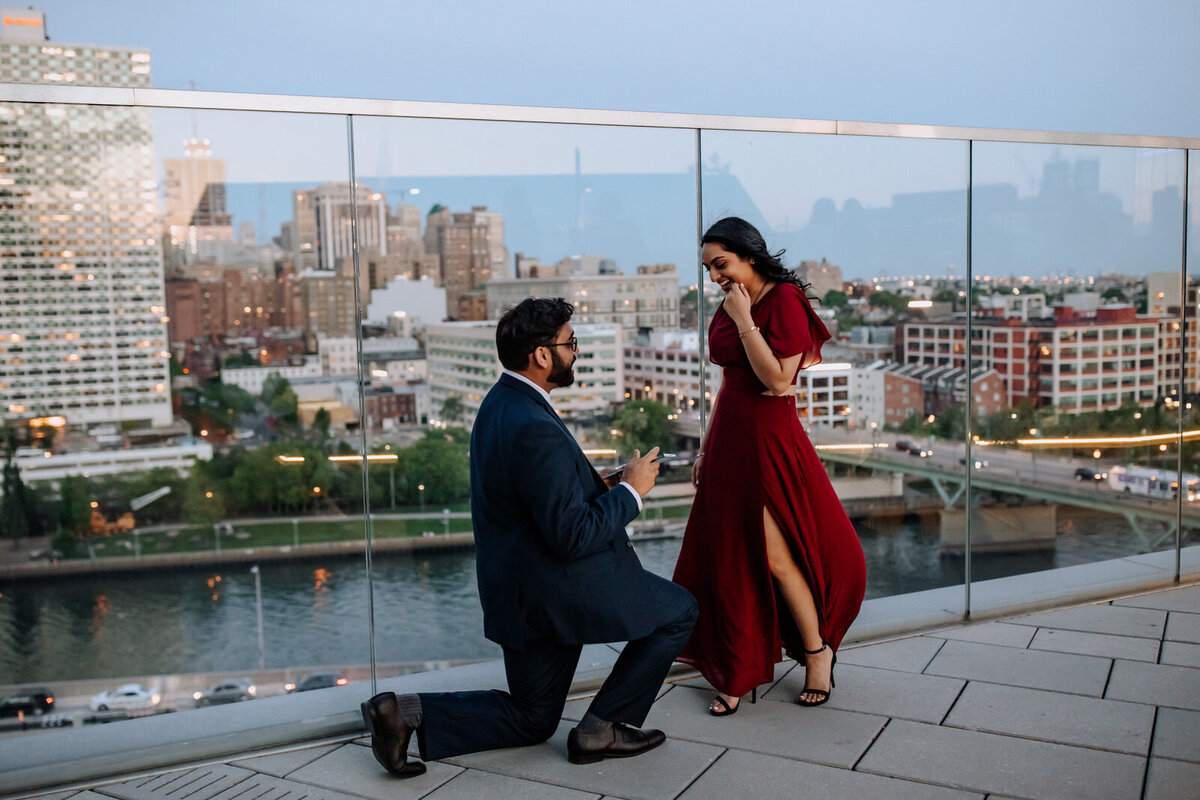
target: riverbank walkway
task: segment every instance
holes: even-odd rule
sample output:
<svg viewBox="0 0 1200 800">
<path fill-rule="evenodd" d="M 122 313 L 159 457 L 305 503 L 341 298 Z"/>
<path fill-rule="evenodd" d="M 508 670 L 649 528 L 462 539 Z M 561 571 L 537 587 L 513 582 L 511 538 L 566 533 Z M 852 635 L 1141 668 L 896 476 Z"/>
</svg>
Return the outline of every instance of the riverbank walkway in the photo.
<svg viewBox="0 0 1200 800">
<path fill-rule="evenodd" d="M 233 800 L 237 798 L 354 800 L 622 799 L 647 800 L 730 798 L 928 798 L 1163 799 L 1200 798 L 1200 583 L 842 647 L 836 671 L 838 684 L 827 706 L 803 709 L 792 702 L 803 685 L 803 669 L 788 661 L 778 666 L 775 682 L 734 716 L 717 719 L 705 713 L 711 692 L 701 677 L 681 672 L 665 685 L 647 724 L 667 731 L 667 744 L 641 757 L 576 767 L 565 760 L 567 732 L 588 707 L 586 689 L 569 702 L 557 734 L 545 745 L 475 754 L 429 764 L 426 775 L 407 780 L 392 779 L 379 768 L 362 733 L 296 741 L 290 746 L 189 763 L 186 744 L 177 745 L 175 766 L 136 774 L 129 772 L 96 783 L 43 788 L 41 797 L 78 800 Z M 411 692 L 500 685 L 494 663 L 380 681 L 380 688 Z M 617 651 L 599 646 L 586 649 L 582 670 L 601 675 Z M 135 720 L 105 727 L 118 760 L 123 728 L 153 721 Z M 173 725 L 188 725 L 189 713 L 174 715 Z M 73 757 L 68 746 L 56 754 L 66 763 Z M 49 745 L 52 734 L 25 739 Z M 357 715 L 357 707 L 344 709 L 347 721 Z"/>
</svg>

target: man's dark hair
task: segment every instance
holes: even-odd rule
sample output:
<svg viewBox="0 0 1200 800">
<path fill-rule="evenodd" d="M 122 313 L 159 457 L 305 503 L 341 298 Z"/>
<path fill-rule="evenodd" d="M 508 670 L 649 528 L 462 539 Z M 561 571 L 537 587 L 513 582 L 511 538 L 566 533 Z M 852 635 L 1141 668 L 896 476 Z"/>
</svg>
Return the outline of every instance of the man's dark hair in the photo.
<svg viewBox="0 0 1200 800">
<path fill-rule="evenodd" d="M 499 359 L 504 367 L 513 371 L 524 371 L 529 363 L 529 356 L 537 347 L 554 342 L 560 328 L 569 321 L 573 313 L 573 306 L 561 298 L 529 298 L 506 310 L 499 319 L 496 330 L 496 343 Z"/>
</svg>

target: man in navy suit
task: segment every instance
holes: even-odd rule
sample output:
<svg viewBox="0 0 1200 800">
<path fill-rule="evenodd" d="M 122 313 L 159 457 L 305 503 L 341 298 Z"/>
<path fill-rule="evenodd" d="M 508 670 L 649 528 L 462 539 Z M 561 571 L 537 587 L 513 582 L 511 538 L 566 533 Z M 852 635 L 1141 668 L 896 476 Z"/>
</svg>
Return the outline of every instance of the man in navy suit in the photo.
<svg viewBox="0 0 1200 800">
<path fill-rule="evenodd" d="M 571 385 L 578 346 L 570 320 L 574 308 L 561 299 L 529 298 L 505 313 L 498 322 L 495 341 L 504 372 L 483 402 L 473 428 L 470 451 L 471 491 L 478 583 L 487 637 L 502 646 L 509 690 L 400 695 L 384 692 L 361 704 L 376 759 L 392 774 L 405 778 L 425 772 L 425 764 L 406 758 L 414 731 L 422 759 L 432 760 L 476 751 L 545 742 L 557 729 L 583 643 L 628 642 L 583 719 L 568 735 L 568 759 L 573 763 L 592 763 L 607 757 L 629 757 L 648 751 L 666 740 L 661 730 L 640 729 L 674 659 L 688 639 L 697 615 L 695 600 L 684 588 L 643 570 L 624 528 L 641 512 L 641 498 L 655 485 L 657 447 L 642 458 L 638 452 L 620 474 L 605 481 L 597 474 L 552 407 L 549 391 Z"/>
</svg>

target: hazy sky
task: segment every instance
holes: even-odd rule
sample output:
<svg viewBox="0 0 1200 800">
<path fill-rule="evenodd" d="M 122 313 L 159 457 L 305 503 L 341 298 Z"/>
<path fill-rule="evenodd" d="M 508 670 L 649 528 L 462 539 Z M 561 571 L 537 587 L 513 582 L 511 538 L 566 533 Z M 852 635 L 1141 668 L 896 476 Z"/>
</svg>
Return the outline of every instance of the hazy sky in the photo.
<svg viewBox="0 0 1200 800">
<path fill-rule="evenodd" d="M 456 0 L 450 3 L 373 0 L 259 2 L 156 0 L 41 0 L 52 40 L 143 47 L 151 52 L 154 87 L 204 90 L 937 124 L 1200 137 L 1200 0 L 848 0 L 816 3 L 809 0 L 610 0 L 588 4 L 566 0 Z M 694 162 L 694 136 L 688 131 L 363 119 L 356 126 L 356 159 L 361 175 L 569 174 L 578 148 L 584 173 L 685 172 Z M 703 156 L 730 167 L 770 224 L 783 229 L 805 224 L 814 202 L 822 198 L 886 207 L 894 194 L 954 189 L 965 181 L 965 144 L 842 137 L 706 134 Z M 228 160 L 230 182 L 346 180 L 345 122 L 336 117 L 199 112 L 195 130 L 213 141 L 215 155 Z M 1014 183 L 1024 195 L 1034 191 L 1045 160 L 1059 157 L 1055 148 L 977 149 L 975 181 Z M 1065 155 L 1101 160 L 1101 188 L 1120 195 L 1128 212 L 1135 185 L 1132 152 L 1094 150 Z M 191 112 L 155 112 L 158 157 L 178 156 L 194 122 Z"/>
<path fill-rule="evenodd" d="M 146 46 L 152 51 L 154 86 L 213 90 L 1004 127 L 1200 136 L 1200 4 L 1195 0 L 780 0 L 613 0 L 585 3 L 568 0 L 457 0 L 451 3 L 404 0 L 258 0 L 41 0 L 51 36 L 60 41 Z"/>
</svg>

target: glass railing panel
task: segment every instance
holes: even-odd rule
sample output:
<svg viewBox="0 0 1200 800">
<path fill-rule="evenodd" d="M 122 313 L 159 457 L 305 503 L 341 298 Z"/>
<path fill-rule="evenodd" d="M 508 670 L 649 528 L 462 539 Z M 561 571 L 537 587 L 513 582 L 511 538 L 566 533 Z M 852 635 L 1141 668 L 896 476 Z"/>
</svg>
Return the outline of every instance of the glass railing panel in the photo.
<svg viewBox="0 0 1200 800">
<path fill-rule="evenodd" d="M 945 502 L 963 485 L 963 428 L 953 420 L 954 398 L 935 394 L 927 378 L 963 362 L 962 339 L 912 337 L 929 344 L 910 352 L 901 333 L 914 324 L 920 333 L 935 320 L 963 313 L 965 288 L 967 145 L 960 142 L 703 131 L 702 140 L 704 227 L 727 215 L 741 216 L 760 229 L 771 249 L 786 248 L 785 266 L 797 268 L 833 338 L 823 346 L 823 363 L 799 373 L 796 409 L 860 538 L 867 561 L 868 599 L 962 584 L 965 519 Z M 706 294 L 715 303 L 720 291 L 709 281 Z"/>
<path fill-rule="evenodd" d="M 1174 547 L 1178 502 L 1178 426 L 1181 401 L 1180 284 L 1184 163 L 1182 151 L 980 143 L 974 144 L 972 346 L 976 470 L 972 498 L 972 572 L 977 580 L 1097 563 Z M 1080 581 L 1099 584 L 1114 577 L 1103 570 L 1077 573 Z"/>
<path fill-rule="evenodd" d="M 574 306 L 572 321 L 579 343 L 573 383 L 550 394 L 562 418 L 599 470 L 613 466 L 637 447 L 657 446 L 679 454 L 633 528 L 646 567 L 669 578 L 679 546 L 677 522 L 687 515 L 687 437 L 675 429 L 676 412 L 699 399 L 686 370 L 698 371 L 695 337 L 682 322 L 695 269 L 695 135 L 688 131 L 355 117 L 355 168 L 359 186 L 360 282 L 365 308 L 362 349 L 370 504 L 373 522 L 374 612 L 379 675 L 499 656 L 499 647 L 485 639 L 475 576 L 467 462 L 468 442 L 480 404 L 501 373 L 495 347 L 495 322 L 504 310 L 530 296 L 563 298 Z M 364 448 L 358 437 L 338 447 L 356 455 Z M 657 379 L 669 374 L 675 391 L 662 394 Z"/>
<path fill-rule="evenodd" d="M 27 565 L 41 572 L 4 590 L 0 683 L 102 680 L 104 690 L 129 682 L 158 690 L 159 703 L 131 698 L 134 713 L 245 698 L 281 694 L 313 673 L 335 672 L 334 680 L 361 681 L 369 658 L 361 510 L 344 476 L 324 462 L 324 449 L 347 425 L 341 410 L 355 405 L 356 386 L 329 378 L 321 364 L 315 327 L 346 281 L 312 263 L 314 197 L 345 192 L 349 174 L 345 120 L 327 116 L 6 104 L 0 108 L 7 221 L 0 235 L 3 263 L 2 409 L 33 518 Z M 96 689 L 62 702 L 62 713 L 121 714 L 122 699 L 89 699 Z M 215 695 L 192 696 L 226 680 L 245 678 L 246 685 Z M 322 407 L 335 413 L 327 432 L 318 424 Z M 334 241 L 335 256 L 349 252 L 349 237 Z"/>
<path fill-rule="evenodd" d="M 1181 447 L 1181 464 L 1185 485 L 1185 502 L 1181 509 L 1182 517 L 1179 544 L 1195 553 L 1200 540 L 1200 485 L 1196 485 L 1193 492 L 1193 477 L 1200 477 L 1200 151 L 1188 151 L 1188 185 L 1186 259 L 1186 280 L 1183 289 L 1183 334 L 1180 338 L 1179 362 L 1181 366 L 1182 426 L 1184 437 Z"/>
</svg>

